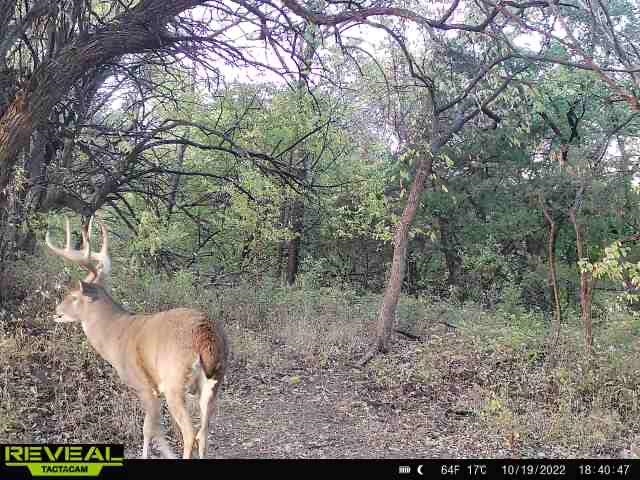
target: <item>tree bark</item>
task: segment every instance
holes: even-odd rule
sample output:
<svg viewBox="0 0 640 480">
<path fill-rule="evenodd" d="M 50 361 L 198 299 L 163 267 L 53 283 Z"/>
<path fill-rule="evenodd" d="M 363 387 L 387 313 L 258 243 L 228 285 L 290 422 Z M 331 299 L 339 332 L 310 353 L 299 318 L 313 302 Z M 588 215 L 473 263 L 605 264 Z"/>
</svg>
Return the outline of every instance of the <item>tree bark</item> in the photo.
<svg viewBox="0 0 640 480">
<path fill-rule="evenodd" d="M 553 213 L 548 207 L 542 197 L 540 201 L 545 218 L 549 227 L 548 241 L 547 245 L 548 249 L 549 275 L 549 282 L 553 297 L 554 305 L 554 318 L 552 328 L 553 348 L 557 345 L 561 329 L 562 313 L 557 276 L 556 255 L 556 245 L 558 232 L 557 223 L 553 217 Z"/>
<path fill-rule="evenodd" d="M 167 223 L 170 222 L 173 211 L 177 204 L 177 200 L 180 187 L 180 183 L 181 177 L 179 173 L 175 173 L 172 177 L 171 182 L 171 188 L 169 194 L 167 210 Z M 177 146 L 176 165 L 176 169 L 181 170 L 183 166 L 185 156 L 186 148 L 186 144 L 181 144 Z"/>
<path fill-rule="evenodd" d="M 394 248 L 391 269 L 383 300 L 378 316 L 375 342 L 371 351 L 361 360 L 361 364 L 366 363 L 374 355 L 379 352 L 384 353 L 388 352 L 391 333 L 393 329 L 395 316 L 405 272 L 409 230 L 416 215 L 421 196 L 425 189 L 427 178 L 432 174 L 432 156 L 431 152 L 421 159 L 402 215 L 394 235 Z"/>
<path fill-rule="evenodd" d="M 173 0 L 171 1 L 139 2 L 135 7 L 94 33 L 79 37 L 53 57 L 42 62 L 34 72 L 29 81 L 16 95 L 0 117 L 0 192 L 6 187 L 10 180 L 19 152 L 28 146 L 33 130 L 46 122 L 54 105 L 64 97 L 74 83 L 84 74 L 94 68 L 122 55 L 157 50 L 173 41 L 163 30 L 164 25 L 169 19 L 187 9 L 206 2 L 193 0 Z"/>
<path fill-rule="evenodd" d="M 305 208 L 304 199 L 299 196 L 294 196 L 291 204 L 290 215 L 294 237 L 287 244 L 287 261 L 286 284 L 290 287 L 294 285 L 297 277 L 299 266 L 300 251 L 305 223 Z M 297 166 L 297 175 L 299 180 L 304 184 L 311 178 L 311 155 L 305 146 L 302 146 L 302 150 L 296 155 L 300 160 L 302 167 Z M 311 66 L 315 49 L 316 35 L 315 27 L 311 29 L 311 37 L 304 43 L 300 43 L 301 53 L 305 65 Z M 304 105 L 303 100 L 307 93 L 305 81 L 308 73 L 302 72 L 297 80 L 296 91 L 299 112 L 301 115 L 304 111 Z M 297 124 L 295 128 L 297 138 L 300 137 Z"/>
<path fill-rule="evenodd" d="M 448 273 L 447 283 L 451 286 L 456 286 L 459 282 L 459 274 L 462 261 L 456 250 L 456 240 L 449 221 L 445 216 L 439 215 L 437 218 L 440 228 L 440 242 L 442 247 L 442 251 L 444 255 Z"/>
<path fill-rule="evenodd" d="M 179 195 L 181 180 L 181 176 L 179 173 L 175 173 L 172 177 L 171 182 L 171 187 L 168 204 L 167 224 L 169 224 L 174 210 L 177 205 L 178 193 Z M 186 153 L 187 145 L 184 143 L 177 146 L 176 170 L 181 170 L 183 169 Z M 196 75 L 194 70 L 191 75 L 189 87 L 189 91 L 190 95 L 195 96 L 196 93 L 195 88 L 197 81 Z M 187 126 L 184 138 L 188 141 L 192 129 L 190 126 Z M 187 120 L 192 123 L 193 120 L 193 109 L 190 109 L 188 113 Z"/>
<path fill-rule="evenodd" d="M 277 256 L 276 275 L 278 279 L 279 285 L 284 285 L 286 281 L 286 278 L 283 278 L 283 263 L 285 262 L 285 258 L 287 249 L 287 241 L 283 239 L 279 242 Z M 289 220 L 289 200 L 285 197 L 282 203 L 280 210 L 280 226 L 285 229 L 288 224 Z"/>
<path fill-rule="evenodd" d="M 581 315 L 584 331 L 585 347 L 589 356 L 593 352 L 593 344 L 592 321 L 591 311 L 593 291 L 593 279 L 590 271 L 580 271 L 580 293 Z M 584 224 L 578 219 L 577 208 L 574 207 L 570 209 L 569 215 L 575 230 L 577 255 L 579 260 L 586 259 L 585 238 Z"/>
<path fill-rule="evenodd" d="M 304 225 L 304 204 L 302 199 L 296 198 L 293 203 L 291 211 L 292 229 L 294 236 L 288 243 L 287 248 L 287 271 L 286 278 L 287 286 L 292 287 L 295 283 L 299 266 L 300 246 Z"/>
</svg>

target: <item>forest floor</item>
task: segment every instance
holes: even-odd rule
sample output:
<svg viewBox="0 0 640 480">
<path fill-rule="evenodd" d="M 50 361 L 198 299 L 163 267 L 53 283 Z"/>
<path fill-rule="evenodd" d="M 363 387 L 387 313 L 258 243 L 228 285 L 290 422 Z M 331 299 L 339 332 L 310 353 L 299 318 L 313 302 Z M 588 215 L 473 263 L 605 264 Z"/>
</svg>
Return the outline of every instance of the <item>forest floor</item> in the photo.
<svg viewBox="0 0 640 480">
<path fill-rule="evenodd" d="M 287 458 L 438 458 L 548 456 L 563 456 L 582 453 L 537 445 L 509 445 L 509 439 L 499 434 L 488 436 L 473 410 L 462 404 L 477 402 L 473 386 L 451 383 L 436 389 L 423 384 L 404 381 L 386 389 L 370 370 L 337 363 L 321 369 L 301 368 L 294 358 L 290 364 L 282 368 L 255 372 L 237 371 L 238 379 L 232 380 L 221 401 L 221 416 L 212 434 L 213 442 L 212 455 L 218 458 Z M 393 354 L 377 363 L 378 369 L 383 362 L 392 369 L 402 369 L 414 360 L 416 346 L 403 342 Z"/>
<path fill-rule="evenodd" d="M 590 362 L 585 359 L 579 320 L 568 318 L 554 356 L 546 352 L 547 319 L 524 312 L 487 312 L 478 307 L 404 298 L 398 310 L 398 329 L 419 336 L 417 340 L 397 333 L 389 353 L 375 358 L 362 368 L 354 366 L 371 342 L 379 297 L 362 298 L 340 289 L 287 291 L 283 292 L 240 289 L 225 293 L 225 306 L 211 306 L 212 298 L 187 289 L 183 292 L 173 284 L 157 287 L 126 284 L 116 297 L 143 298 L 146 304 L 128 305 L 137 310 L 163 309 L 195 298 L 225 325 L 231 344 L 231 363 L 211 430 L 210 457 L 218 458 L 574 458 L 578 457 L 631 458 L 640 457 L 640 319 L 623 313 L 595 319 L 596 353 Z M 41 289 L 22 297 L 16 306 L 0 309 L 0 434 L 1 442 L 124 442 L 127 457 L 139 457 L 141 450 L 143 413 L 137 400 L 87 342 L 79 325 L 53 323 L 50 315 L 57 293 Z M 181 452 L 180 440 L 164 409 L 164 422 L 176 452 Z"/>
<path fill-rule="evenodd" d="M 498 458 L 556 458 L 589 457 L 620 458 L 637 457 L 640 452 L 635 446 L 639 437 L 598 442 L 598 427 L 611 422 L 611 418 L 598 418 L 596 412 L 575 420 L 584 424 L 554 432 L 561 440 L 554 444 L 541 438 L 546 432 L 532 432 L 530 427 L 559 422 L 547 405 L 539 404 L 537 410 L 527 411 L 523 401 L 518 413 L 529 418 L 519 418 L 482 386 L 482 373 L 473 355 L 452 351 L 444 382 L 429 384 L 407 375 L 419 361 L 419 356 L 429 344 L 398 339 L 392 353 L 376 360 L 373 366 L 360 369 L 337 361 L 323 368 L 301 367 L 302 359 L 292 357 L 289 363 L 278 368 L 261 371 L 236 371 L 220 402 L 220 418 L 212 434 L 212 455 L 217 458 Z M 443 334 L 437 326 L 431 333 L 439 339 L 455 343 L 456 333 Z M 509 365 L 498 367 L 508 376 Z M 576 434 L 584 437 L 571 439 Z"/>
<path fill-rule="evenodd" d="M 361 368 L 352 365 L 359 352 L 351 350 L 349 356 L 293 347 L 274 337 L 262 337 L 261 347 L 237 353 L 220 397 L 218 413 L 212 425 L 209 456 L 216 458 L 504 458 L 638 457 L 638 427 L 624 421 L 618 406 L 571 406 L 568 398 L 561 399 L 545 368 L 525 361 L 509 349 L 478 352 L 471 348 L 469 335 L 436 322 L 420 332 L 421 339 L 413 342 L 400 334 L 395 340 L 392 351 Z M 134 396 L 120 385 L 112 369 L 94 354 L 77 327 L 27 322 L 2 337 L 2 357 L 0 435 L 2 442 L 125 442 L 127 456 L 136 457 L 140 454 L 142 413 Z M 182 448 L 171 423 L 166 422 L 176 453 Z M 248 334 L 239 346 L 247 347 Z"/>
</svg>

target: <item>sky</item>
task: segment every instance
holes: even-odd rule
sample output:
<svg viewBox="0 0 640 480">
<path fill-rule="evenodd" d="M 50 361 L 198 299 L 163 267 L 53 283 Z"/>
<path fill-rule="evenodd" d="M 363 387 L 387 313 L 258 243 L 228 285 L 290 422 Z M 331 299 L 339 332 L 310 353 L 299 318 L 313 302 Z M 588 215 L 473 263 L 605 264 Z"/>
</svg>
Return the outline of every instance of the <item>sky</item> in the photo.
<svg viewBox="0 0 640 480">
<path fill-rule="evenodd" d="M 258 32 L 253 25 L 243 22 L 226 30 L 222 35 L 225 41 L 242 49 L 245 55 L 249 55 L 256 60 L 262 63 L 275 66 L 281 66 L 280 60 L 269 45 L 264 41 L 256 40 Z M 236 65 L 226 63 L 217 57 L 210 62 L 220 71 L 224 83 L 228 84 L 266 82 L 270 82 L 284 86 L 285 80 L 267 69 L 260 69 L 249 66 L 240 68 Z M 346 36 L 352 38 L 351 43 L 357 43 L 368 51 L 374 53 L 381 50 L 381 45 L 389 40 L 388 36 L 383 30 L 365 25 L 358 25 L 349 29 Z M 220 28 L 216 23 L 215 12 L 209 7 L 199 6 L 186 13 L 193 18 L 210 24 L 211 31 Z M 536 50 L 540 45 L 540 35 L 521 35 L 515 42 L 520 47 Z M 450 6 L 450 1 L 437 0 L 430 3 L 433 12 L 430 16 L 437 18 Z M 407 20 L 407 38 L 415 41 L 421 38 L 420 27 L 413 22 Z M 112 107 L 119 110 L 123 106 L 124 98 L 116 96 L 113 100 Z M 460 8 L 449 22 L 462 22 L 464 11 Z M 204 79 L 207 75 L 202 65 L 196 65 L 195 69 L 198 76 Z M 228 7 L 237 9 L 237 5 L 231 0 L 226 0 Z M 291 64 L 291 59 L 283 52 L 281 59 Z M 448 31 L 447 35 L 457 35 L 456 31 Z"/>
<path fill-rule="evenodd" d="M 242 48 L 245 54 L 262 63 L 280 67 L 281 63 L 272 48 L 263 41 L 255 40 L 258 33 L 253 26 L 245 22 L 237 25 L 225 31 L 222 38 L 233 45 Z M 223 80 L 226 84 L 243 83 L 270 82 L 284 86 L 285 80 L 275 73 L 267 69 L 248 66 L 240 68 L 236 65 L 226 63 L 218 57 L 210 61 L 220 72 Z M 388 41 L 388 35 L 380 29 L 364 25 L 359 25 L 349 29 L 345 37 L 351 37 L 353 43 L 357 43 L 368 51 L 374 53 L 381 50 L 382 43 Z M 195 19 L 211 23 L 217 21 L 212 16 L 212 7 L 199 6 L 186 13 Z M 523 35 L 514 42 L 519 46 L 536 50 L 541 44 L 539 35 Z M 433 12 L 431 17 L 437 18 L 450 6 L 450 1 L 434 0 L 429 3 Z M 420 38 L 419 27 L 413 22 L 407 21 L 407 36 L 411 42 Z M 207 76 L 203 65 L 195 65 L 196 74 L 203 79 Z M 450 22 L 461 22 L 463 13 L 460 7 Z M 122 105 L 122 98 L 115 97 L 113 106 L 119 109 Z M 296 71 L 287 55 L 283 54 L 280 58 L 291 65 L 292 71 Z M 230 9 L 238 7 L 232 0 L 224 0 Z M 456 31 L 450 31 L 447 35 L 455 35 Z M 212 31 L 217 27 L 213 24 Z"/>
<path fill-rule="evenodd" d="M 257 31 L 253 30 L 246 24 L 241 24 L 225 32 L 225 37 L 232 39 L 234 44 L 250 46 L 247 51 L 253 58 L 266 64 L 275 65 L 281 65 L 280 61 L 271 48 L 263 42 L 247 39 L 256 37 Z M 264 69 L 258 69 L 250 67 L 240 68 L 234 65 L 228 65 L 222 62 L 216 63 L 227 82 L 249 82 L 247 83 L 270 81 L 279 84 L 284 84 L 283 79 L 276 74 Z M 357 38 L 359 44 L 371 52 L 379 50 L 382 43 L 388 40 L 388 35 L 380 29 L 365 25 L 349 28 L 348 37 Z M 527 34 L 516 38 L 515 45 L 536 51 L 541 46 L 541 34 Z M 438 18 L 451 4 L 451 0 L 432 0 L 429 4 L 432 11 L 431 18 Z M 419 27 L 415 22 L 407 21 L 407 37 L 414 40 L 420 38 Z M 208 7 L 199 6 L 193 9 L 192 14 L 196 19 L 211 18 Z M 465 3 L 461 1 L 461 5 L 449 21 L 450 23 L 463 21 L 463 7 Z M 232 1 L 226 1 L 230 8 L 237 7 Z M 457 34 L 453 30 L 446 33 L 453 36 Z M 562 34 L 556 27 L 556 33 Z M 289 59 L 282 57 L 285 61 Z"/>
</svg>

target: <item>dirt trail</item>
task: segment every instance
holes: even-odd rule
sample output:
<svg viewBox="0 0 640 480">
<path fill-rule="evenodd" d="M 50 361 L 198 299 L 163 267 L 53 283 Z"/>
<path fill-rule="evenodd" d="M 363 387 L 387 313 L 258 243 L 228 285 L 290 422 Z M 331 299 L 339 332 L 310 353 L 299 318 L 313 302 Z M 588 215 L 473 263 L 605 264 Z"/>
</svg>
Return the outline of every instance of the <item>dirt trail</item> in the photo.
<svg viewBox="0 0 640 480">
<path fill-rule="evenodd" d="M 429 429 L 423 416 L 413 413 L 387 413 L 393 407 L 380 402 L 377 406 L 364 400 L 362 374 L 352 373 L 325 372 L 320 375 L 292 377 L 275 375 L 252 385 L 230 386 L 220 404 L 220 417 L 213 430 L 211 456 L 218 458 L 314 458 L 421 457 L 442 455 L 431 446 Z"/>
<path fill-rule="evenodd" d="M 526 458 L 625 457 L 633 440 L 629 435 L 579 444 L 580 437 L 567 437 L 551 443 L 545 435 L 562 417 L 549 417 L 555 410 L 544 395 L 529 388 L 533 379 L 518 371 L 508 356 L 481 358 L 464 344 L 457 344 L 455 334 L 443 339 L 441 332 L 425 342 L 396 341 L 392 352 L 359 369 L 351 366 L 346 355 L 318 359 L 300 349 L 280 346 L 263 354 L 238 358 L 232 364 L 220 398 L 218 415 L 212 423 L 209 458 Z M 0 372 L 0 437 L 6 442 L 124 442 L 128 458 L 138 458 L 141 450 L 143 413 L 135 396 L 119 382 L 115 373 L 77 334 L 72 339 L 65 330 L 30 330 L 25 334 L 8 335 L 4 340 L 5 366 Z M 601 427 L 602 417 L 583 416 L 576 416 L 570 427 Z M 176 453 L 182 452 L 176 429 L 171 428 L 168 435 Z M 512 385 L 512 396 L 506 399 L 498 395 L 500 385 Z M 164 425 L 170 422 L 164 406 Z M 569 424 L 560 424 L 561 435 Z M 267 358 L 272 366 L 260 363 Z M 544 377 L 535 384 L 544 385 Z"/>
<path fill-rule="evenodd" d="M 251 376 L 247 371 L 235 371 L 222 394 L 219 405 L 219 416 L 212 423 L 210 457 L 215 458 L 460 458 L 493 456 L 516 457 L 521 453 L 500 448 L 501 438 L 490 439 L 478 426 L 476 418 L 457 414 L 451 411 L 451 402 L 456 399 L 439 391 L 440 399 L 431 398 L 434 392 L 420 390 L 420 385 L 408 384 L 395 388 L 382 388 L 368 371 L 336 365 L 333 369 L 303 371 L 290 369 Z M 176 451 L 182 451 L 174 442 Z M 129 451 L 135 456 L 137 451 Z"/>
<path fill-rule="evenodd" d="M 396 383 L 391 386 L 382 386 L 371 371 L 352 368 L 344 365 L 336 365 L 332 368 L 303 370 L 290 368 L 271 371 L 264 370 L 261 375 L 252 375 L 246 370 L 235 370 L 221 397 L 219 415 L 212 425 L 210 452 L 212 458 L 516 458 L 534 458 L 617 457 L 609 452 L 581 452 L 535 442 L 513 442 L 504 432 L 488 431 L 477 412 L 464 408 L 473 401 L 474 389 L 472 384 L 450 383 L 438 391 L 423 383 Z"/>
</svg>

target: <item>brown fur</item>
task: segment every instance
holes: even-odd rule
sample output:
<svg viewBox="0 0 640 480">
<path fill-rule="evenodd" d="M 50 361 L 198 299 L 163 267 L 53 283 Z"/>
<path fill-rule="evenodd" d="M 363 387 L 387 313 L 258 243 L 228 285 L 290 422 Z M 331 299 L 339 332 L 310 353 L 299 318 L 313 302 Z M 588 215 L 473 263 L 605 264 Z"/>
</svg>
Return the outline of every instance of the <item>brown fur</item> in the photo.
<svg viewBox="0 0 640 480">
<path fill-rule="evenodd" d="M 153 412 L 156 399 L 163 395 L 167 398 L 170 412 L 183 434 L 184 448 L 183 458 L 191 458 L 191 448 L 200 446 L 188 422 L 183 395 L 185 391 L 209 398 L 214 402 L 224 377 L 227 366 L 228 344 L 222 325 L 209 319 L 205 313 L 194 309 L 180 308 L 154 313 L 135 314 L 127 311 L 113 299 L 103 287 L 97 284 L 80 282 L 79 288 L 72 290 L 58 306 L 56 311 L 61 318 L 81 323 L 89 342 L 99 354 L 115 368 L 121 380 L 136 390 L 146 404 L 145 409 L 149 418 L 148 423 L 153 426 L 153 431 L 148 429 L 148 435 L 160 436 L 157 417 Z M 200 373 L 194 369 L 194 361 L 199 361 L 206 378 L 218 380 L 213 388 L 213 397 L 205 390 L 201 390 Z"/>
<path fill-rule="evenodd" d="M 80 322 L 89 342 L 100 356 L 113 366 L 121 380 L 135 390 L 145 411 L 142 457 L 147 458 L 151 441 L 156 440 L 165 457 L 175 458 L 164 436 L 160 424 L 160 397 L 164 395 L 172 418 L 182 432 L 183 444 L 183 458 L 191 458 L 193 448 L 197 447 L 200 458 L 204 458 L 207 450 L 209 421 L 227 366 L 227 341 L 222 325 L 208 318 L 204 312 L 188 308 L 178 308 L 152 313 L 131 313 L 113 299 L 104 284 L 110 271 L 110 261 L 106 248 L 96 257 L 101 263 L 100 268 L 90 268 L 99 275 L 90 275 L 87 281 L 80 281 L 56 307 L 56 320 L 64 322 Z M 185 391 L 198 392 L 201 422 L 199 431 L 195 434 L 186 402 Z M 88 260 L 91 256 L 88 249 L 82 255 L 68 247 L 54 252 L 89 269 Z M 106 246 L 106 230 L 103 226 L 104 241 Z M 84 240 L 88 243 L 88 233 L 84 232 Z"/>
<path fill-rule="evenodd" d="M 208 379 L 211 379 L 214 375 L 218 376 L 220 382 L 226 368 L 227 357 L 228 353 L 227 348 L 227 343 L 224 337 L 224 333 L 217 324 L 213 326 L 210 322 L 198 324 L 194 329 L 193 336 L 193 340 L 194 350 L 197 352 L 205 374 Z"/>
</svg>

